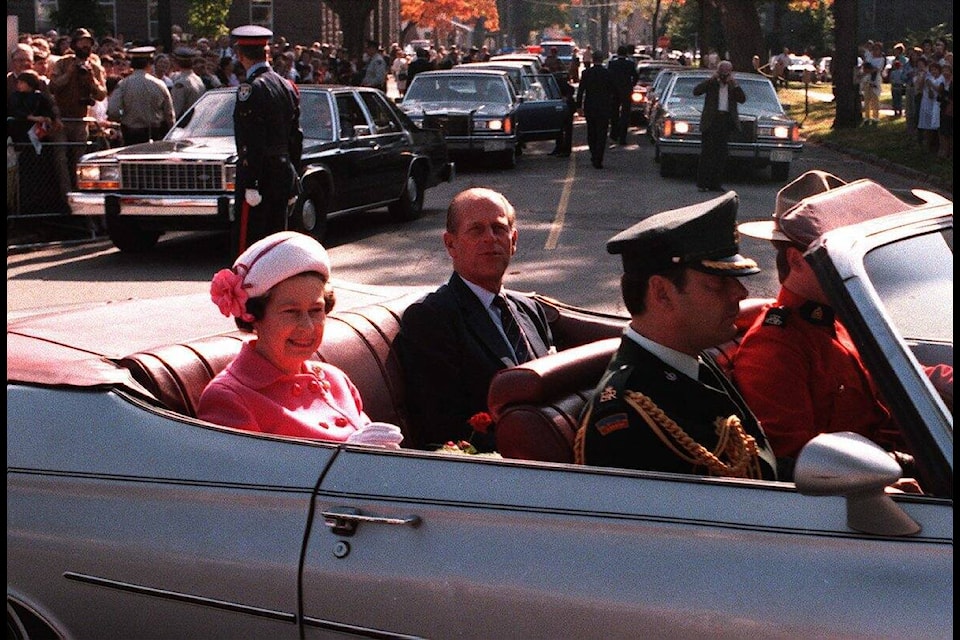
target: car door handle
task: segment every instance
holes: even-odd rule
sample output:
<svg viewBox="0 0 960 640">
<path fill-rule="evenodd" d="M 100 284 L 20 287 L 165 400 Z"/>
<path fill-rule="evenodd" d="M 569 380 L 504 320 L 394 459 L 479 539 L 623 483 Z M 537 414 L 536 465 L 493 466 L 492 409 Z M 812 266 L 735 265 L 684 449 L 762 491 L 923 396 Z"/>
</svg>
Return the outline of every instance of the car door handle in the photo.
<svg viewBox="0 0 960 640">
<path fill-rule="evenodd" d="M 352 507 L 334 507 L 329 510 L 321 512 L 327 526 L 331 527 L 332 532 L 338 535 L 349 536 L 354 534 L 359 523 L 364 522 L 376 524 L 405 525 L 416 527 L 421 523 L 421 517 L 414 515 L 410 515 L 398 517 L 387 517 L 368 515 L 363 514 L 360 510 Z"/>
</svg>

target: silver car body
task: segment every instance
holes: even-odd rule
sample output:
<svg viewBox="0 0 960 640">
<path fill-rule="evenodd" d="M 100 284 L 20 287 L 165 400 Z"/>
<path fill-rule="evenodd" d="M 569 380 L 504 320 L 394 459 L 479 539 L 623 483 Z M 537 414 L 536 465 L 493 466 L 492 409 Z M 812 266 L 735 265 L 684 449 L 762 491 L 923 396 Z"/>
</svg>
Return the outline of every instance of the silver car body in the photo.
<svg viewBox="0 0 960 640">
<path fill-rule="evenodd" d="M 952 203 L 908 211 L 826 235 L 809 254 L 875 372 L 918 459 L 926 495 L 883 494 L 900 469 L 879 448 L 833 435 L 812 440 L 797 460 L 797 483 L 717 478 L 302 441 L 232 430 L 159 408 L 118 362 L 128 352 L 223 330 L 223 322 L 204 295 L 124 302 L 8 319 L 7 436 L 7 563 L 8 639 L 28 627 L 65 638 L 244 637 L 537 638 L 940 639 L 953 636 L 953 420 L 919 367 L 924 361 L 952 361 Z M 347 295 L 336 313 L 352 313 Z"/>
</svg>

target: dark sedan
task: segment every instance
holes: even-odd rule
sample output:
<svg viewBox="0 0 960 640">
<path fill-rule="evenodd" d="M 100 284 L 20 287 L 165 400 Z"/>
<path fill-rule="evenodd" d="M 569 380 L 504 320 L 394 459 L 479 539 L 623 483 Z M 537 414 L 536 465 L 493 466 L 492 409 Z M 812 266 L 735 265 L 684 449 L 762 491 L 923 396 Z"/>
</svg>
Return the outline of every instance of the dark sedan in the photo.
<svg viewBox="0 0 960 640">
<path fill-rule="evenodd" d="M 88 154 L 79 159 L 76 191 L 67 194 L 73 216 L 106 216 L 108 234 L 120 251 L 143 251 L 153 247 L 163 232 L 183 230 L 228 230 L 234 214 L 234 199 L 236 150 L 233 127 L 236 89 L 221 89 L 205 92 L 162 140 Z M 325 239 L 328 216 L 385 207 L 400 221 L 417 218 L 422 210 L 425 190 L 455 176 L 441 132 L 420 129 L 379 90 L 360 87 L 301 85 L 301 124 L 305 137 L 301 168 L 302 196 L 290 212 L 289 227 Z"/>
<path fill-rule="evenodd" d="M 728 146 L 731 164 L 745 163 L 760 168 L 770 166 L 772 180 L 784 181 L 788 178 L 790 166 L 796 154 L 802 151 L 803 145 L 798 122 L 786 114 L 771 81 L 761 75 L 744 73 L 736 75 L 736 80 L 746 95 L 746 102 L 739 106 L 739 130 L 732 133 Z M 701 144 L 700 121 L 705 97 L 693 95 L 694 88 L 715 72 L 708 70 L 683 70 L 675 74 L 659 98 L 659 108 L 651 125 L 655 148 L 655 158 L 660 164 L 660 174 L 666 178 L 679 172 L 681 160 L 690 160 L 692 164 L 700 156 Z"/>
<path fill-rule="evenodd" d="M 650 98 L 650 89 L 661 70 L 665 68 L 676 69 L 683 68 L 679 63 L 673 60 L 642 60 L 637 63 L 638 80 L 631 93 L 631 105 L 630 124 L 636 126 L 647 126 L 647 104 Z"/>
</svg>

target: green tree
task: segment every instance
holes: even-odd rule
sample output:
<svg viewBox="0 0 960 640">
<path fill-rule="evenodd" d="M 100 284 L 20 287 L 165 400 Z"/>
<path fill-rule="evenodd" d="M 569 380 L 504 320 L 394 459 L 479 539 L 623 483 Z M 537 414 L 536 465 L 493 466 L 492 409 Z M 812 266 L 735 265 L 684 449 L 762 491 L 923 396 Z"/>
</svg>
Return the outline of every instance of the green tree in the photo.
<svg viewBox="0 0 960 640">
<path fill-rule="evenodd" d="M 111 27 L 108 23 L 104 12 L 97 0 L 59 0 L 58 9 L 51 12 L 50 19 L 60 33 L 70 34 L 74 30 L 82 27 L 90 30 L 97 39 L 111 33 Z"/>
<path fill-rule="evenodd" d="M 204 37 L 211 39 L 227 34 L 229 30 L 226 23 L 232 0 L 191 0 L 188 10 L 188 24 L 197 38 Z"/>
</svg>

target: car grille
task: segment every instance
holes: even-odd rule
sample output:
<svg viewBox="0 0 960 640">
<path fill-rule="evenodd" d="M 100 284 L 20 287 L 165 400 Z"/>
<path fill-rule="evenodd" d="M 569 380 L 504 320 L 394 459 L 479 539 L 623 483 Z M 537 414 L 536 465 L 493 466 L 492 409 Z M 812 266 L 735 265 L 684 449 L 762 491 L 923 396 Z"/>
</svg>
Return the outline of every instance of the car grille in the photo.
<svg viewBox="0 0 960 640">
<path fill-rule="evenodd" d="M 466 136 L 470 135 L 471 116 L 425 115 L 423 122 L 423 128 L 430 128 L 439 129 L 447 136 Z"/>
<path fill-rule="evenodd" d="M 740 123 L 739 131 L 734 131 L 731 133 L 730 142 L 739 142 L 752 143 L 756 141 L 757 137 L 757 124 L 756 120 L 741 120 Z"/>
<path fill-rule="evenodd" d="M 223 164 L 219 162 L 183 162 L 169 163 L 147 162 L 122 162 L 121 167 L 121 185 L 124 190 L 175 192 L 214 192 L 223 190 Z"/>
</svg>

